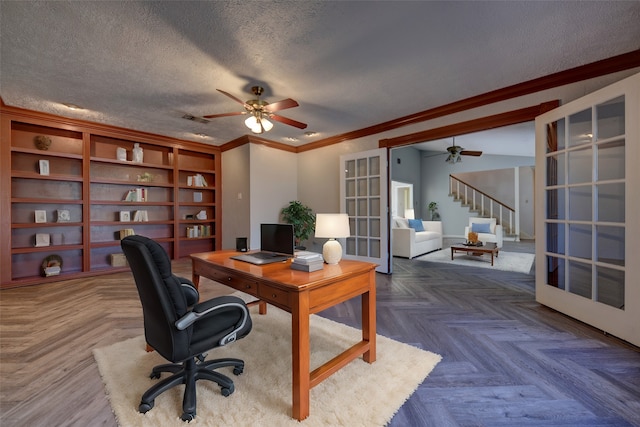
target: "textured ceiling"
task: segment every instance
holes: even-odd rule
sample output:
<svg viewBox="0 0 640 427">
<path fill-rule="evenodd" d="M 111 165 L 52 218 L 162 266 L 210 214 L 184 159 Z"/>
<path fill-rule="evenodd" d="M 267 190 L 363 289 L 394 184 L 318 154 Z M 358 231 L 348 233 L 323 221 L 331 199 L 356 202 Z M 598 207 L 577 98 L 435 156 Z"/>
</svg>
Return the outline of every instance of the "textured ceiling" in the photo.
<svg viewBox="0 0 640 427">
<path fill-rule="evenodd" d="M 220 88 L 243 100 L 251 99 L 250 87 L 257 84 L 265 87 L 264 99 L 271 102 L 291 97 L 301 104 L 280 114 L 309 125 L 305 131 L 279 123 L 263 137 L 286 144 L 299 145 L 373 125 L 503 87 L 603 59 L 640 48 L 640 1 L 606 1 L 412 2 L 324 1 L 233 1 L 56 2 L 4 1 L 0 1 L 0 94 L 5 104 L 216 145 L 225 143 L 248 133 L 241 115 L 214 119 L 205 125 L 180 118 L 186 113 L 194 116 L 241 111 L 242 106 L 215 90 Z M 73 103 L 86 108 L 81 111 L 69 111 L 62 103 Z M 318 132 L 314 137 L 305 136 L 304 131 Z"/>
</svg>

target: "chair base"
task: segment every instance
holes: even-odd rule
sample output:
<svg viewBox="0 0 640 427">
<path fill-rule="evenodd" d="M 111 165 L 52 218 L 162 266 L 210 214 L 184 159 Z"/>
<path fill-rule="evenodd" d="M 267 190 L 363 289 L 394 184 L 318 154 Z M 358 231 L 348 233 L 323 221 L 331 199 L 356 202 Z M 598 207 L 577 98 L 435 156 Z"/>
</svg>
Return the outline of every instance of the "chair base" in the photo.
<svg viewBox="0 0 640 427">
<path fill-rule="evenodd" d="M 234 393 L 234 383 L 230 378 L 213 370 L 223 367 L 232 366 L 234 375 L 240 375 L 244 368 L 244 362 L 239 359 L 231 358 L 217 359 L 198 363 L 196 358 L 191 358 L 180 364 L 165 364 L 154 367 L 149 378 L 160 378 L 161 372 L 168 372 L 173 374 L 151 387 L 143 394 L 138 412 L 145 413 L 153 408 L 156 397 L 167 390 L 181 384 L 185 384 L 185 388 L 183 400 L 183 413 L 181 417 L 182 421 L 192 421 L 196 415 L 196 381 L 202 379 L 208 380 L 217 383 L 221 388 L 221 394 L 226 397 Z"/>
</svg>

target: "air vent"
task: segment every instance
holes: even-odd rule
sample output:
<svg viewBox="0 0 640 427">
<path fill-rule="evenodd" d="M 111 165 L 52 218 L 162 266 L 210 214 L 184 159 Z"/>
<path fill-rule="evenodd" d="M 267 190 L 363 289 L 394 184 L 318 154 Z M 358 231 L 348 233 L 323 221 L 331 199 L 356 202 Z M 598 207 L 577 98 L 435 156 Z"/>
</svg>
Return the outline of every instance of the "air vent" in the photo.
<svg viewBox="0 0 640 427">
<path fill-rule="evenodd" d="M 189 114 L 186 114 L 181 117 L 184 119 L 185 119 L 196 122 L 206 124 L 210 122 L 210 121 L 203 118 L 194 116 Z"/>
</svg>

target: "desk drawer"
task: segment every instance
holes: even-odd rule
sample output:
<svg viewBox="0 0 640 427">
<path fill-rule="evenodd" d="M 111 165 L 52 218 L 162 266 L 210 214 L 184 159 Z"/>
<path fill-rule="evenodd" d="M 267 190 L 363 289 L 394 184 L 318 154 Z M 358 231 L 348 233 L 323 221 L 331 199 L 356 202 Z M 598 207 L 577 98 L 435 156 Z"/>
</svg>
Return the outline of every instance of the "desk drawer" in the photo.
<svg viewBox="0 0 640 427">
<path fill-rule="evenodd" d="M 273 304 L 274 305 L 283 308 L 289 307 L 289 293 L 286 291 L 277 288 L 262 284 L 259 288 L 258 295 L 260 299 Z"/>
<path fill-rule="evenodd" d="M 208 272 L 208 277 L 212 280 L 240 291 L 244 292 L 253 296 L 258 297 L 258 286 L 256 282 L 238 275 L 221 272 L 213 270 Z"/>
</svg>

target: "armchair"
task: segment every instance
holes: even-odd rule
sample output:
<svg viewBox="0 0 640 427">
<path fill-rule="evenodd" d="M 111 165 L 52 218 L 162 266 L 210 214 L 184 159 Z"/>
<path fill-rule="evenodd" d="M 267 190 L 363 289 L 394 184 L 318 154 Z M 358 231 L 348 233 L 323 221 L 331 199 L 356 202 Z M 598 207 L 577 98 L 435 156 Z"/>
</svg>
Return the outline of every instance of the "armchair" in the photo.
<svg viewBox="0 0 640 427">
<path fill-rule="evenodd" d="M 470 231 L 474 231 L 478 232 L 478 239 L 484 243 L 488 243 L 492 242 L 496 244 L 498 248 L 502 248 L 503 244 L 503 230 L 502 225 L 498 224 L 496 218 L 487 218 L 473 217 L 469 219 L 469 225 L 465 227 L 464 238 L 467 239 L 468 234 Z"/>
<path fill-rule="evenodd" d="M 150 374 L 150 378 L 159 378 L 164 371 L 172 374 L 147 390 L 142 396 L 139 411 L 144 413 L 153 408 L 155 398 L 166 390 L 185 383 L 182 420 L 189 421 L 196 417 L 196 381 L 202 379 L 213 381 L 219 385 L 223 396 L 227 396 L 234 392 L 234 382 L 228 377 L 213 370 L 222 367 L 233 367 L 233 374 L 238 375 L 243 372 L 244 364 L 243 360 L 230 358 L 205 361 L 205 351 L 231 343 L 246 336 L 251 331 L 252 323 L 246 304 L 239 298 L 231 296 L 218 297 L 198 303 L 198 292 L 190 281 L 172 274 L 170 259 L 162 247 L 151 239 L 137 235 L 125 237 L 120 243 L 133 274 L 143 310 L 145 337 L 148 345 L 171 363 L 155 366 Z"/>
</svg>

